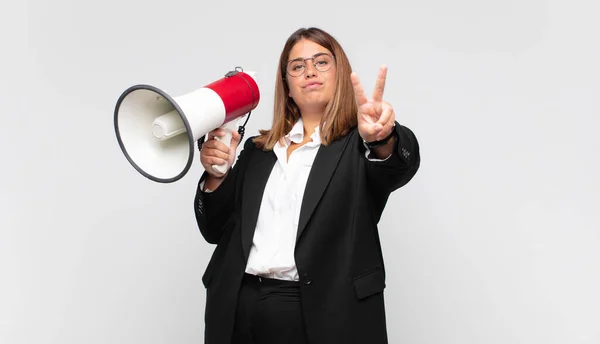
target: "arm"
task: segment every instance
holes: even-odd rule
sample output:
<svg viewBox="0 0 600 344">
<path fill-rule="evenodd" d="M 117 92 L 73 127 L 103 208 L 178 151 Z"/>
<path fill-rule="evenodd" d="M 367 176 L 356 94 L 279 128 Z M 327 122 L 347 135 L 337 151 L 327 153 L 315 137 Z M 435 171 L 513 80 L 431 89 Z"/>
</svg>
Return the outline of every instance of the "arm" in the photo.
<svg viewBox="0 0 600 344">
<path fill-rule="evenodd" d="M 377 159 L 367 159 L 367 175 L 368 183 L 378 192 L 388 194 L 405 185 L 414 177 L 420 166 L 420 153 L 418 140 L 412 131 L 408 128 L 396 122 L 394 129 L 394 134 L 388 143 L 379 147 L 373 148 L 371 154 Z"/>
<path fill-rule="evenodd" d="M 415 175 L 420 166 L 420 157 L 418 141 L 411 130 L 396 123 L 393 141 L 388 143 L 392 147 L 390 155 L 385 150 L 381 156 L 383 159 L 364 157 L 369 153 L 365 147 L 363 141 L 358 134 L 356 144 L 364 162 L 365 176 L 369 196 L 373 209 L 374 221 L 378 222 L 381 215 L 387 203 L 390 194 L 397 189 L 407 184 Z M 371 155 L 379 154 L 372 151 Z M 386 143 L 386 148 L 389 148 Z"/>
<path fill-rule="evenodd" d="M 223 178 L 216 178 L 209 176 L 206 170 L 202 175 L 198 184 L 194 201 L 194 210 L 197 223 L 200 231 L 206 241 L 212 244 L 217 244 L 222 235 L 224 230 L 234 218 L 232 215 L 235 210 L 235 201 L 239 175 L 243 173 L 247 153 L 253 143 L 252 137 L 246 141 L 243 149 L 234 165 Z M 207 193 L 205 188 L 213 190 Z M 209 182 L 215 183 L 209 186 Z"/>
<path fill-rule="evenodd" d="M 374 143 L 383 140 L 392 134 L 391 138 L 386 144 L 373 148 L 372 152 L 365 153 L 372 153 L 374 157 L 367 156 L 366 162 L 367 166 L 367 179 L 374 199 L 381 199 L 384 203 L 391 192 L 401 187 L 410 181 L 415 174 L 420 164 L 419 146 L 416 138 L 412 131 L 406 127 L 399 124 L 395 119 L 395 113 L 391 105 L 382 99 L 386 81 L 387 67 L 381 65 L 372 98 L 368 99 L 357 75 L 353 72 L 351 76 L 353 86 L 358 107 L 357 118 L 359 138 L 361 149 L 367 149 L 363 145 L 367 142 Z"/>
</svg>

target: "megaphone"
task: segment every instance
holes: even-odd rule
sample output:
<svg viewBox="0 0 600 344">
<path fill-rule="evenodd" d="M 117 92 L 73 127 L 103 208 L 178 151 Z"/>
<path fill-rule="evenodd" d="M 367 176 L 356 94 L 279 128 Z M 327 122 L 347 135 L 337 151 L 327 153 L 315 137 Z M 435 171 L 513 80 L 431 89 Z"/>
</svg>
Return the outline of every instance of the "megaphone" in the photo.
<svg viewBox="0 0 600 344">
<path fill-rule="evenodd" d="M 230 146 L 232 132 L 238 129 L 237 121 L 257 107 L 260 99 L 260 91 L 253 72 L 244 72 L 239 66 L 235 70 L 227 72 L 224 77 L 189 93 L 173 98 L 166 92 L 154 86 L 142 84 L 132 86 L 125 90 L 118 99 L 114 113 L 114 127 L 121 150 L 131 165 L 140 173 L 151 180 L 163 183 L 170 183 L 181 179 L 189 170 L 193 162 L 195 143 L 203 139 L 211 131 L 220 127 L 227 133 L 225 137 L 217 139 Z M 225 173 L 229 167 L 225 164 L 212 166 L 218 173 Z"/>
</svg>

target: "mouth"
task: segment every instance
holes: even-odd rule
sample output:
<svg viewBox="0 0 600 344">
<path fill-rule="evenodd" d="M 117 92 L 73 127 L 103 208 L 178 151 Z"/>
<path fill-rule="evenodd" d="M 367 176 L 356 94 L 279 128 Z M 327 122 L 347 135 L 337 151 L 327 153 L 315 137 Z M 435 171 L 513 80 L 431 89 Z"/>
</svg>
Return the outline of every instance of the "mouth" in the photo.
<svg viewBox="0 0 600 344">
<path fill-rule="evenodd" d="M 312 82 L 308 84 L 303 87 L 304 88 L 309 88 L 307 89 L 316 88 L 322 86 L 322 83 L 318 82 Z"/>
</svg>

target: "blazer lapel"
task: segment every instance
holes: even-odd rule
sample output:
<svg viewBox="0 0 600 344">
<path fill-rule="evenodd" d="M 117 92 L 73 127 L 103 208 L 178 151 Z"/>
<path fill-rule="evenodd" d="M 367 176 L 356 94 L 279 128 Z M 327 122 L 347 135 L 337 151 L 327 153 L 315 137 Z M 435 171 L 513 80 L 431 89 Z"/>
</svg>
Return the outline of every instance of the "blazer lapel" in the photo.
<svg viewBox="0 0 600 344">
<path fill-rule="evenodd" d="M 241 235 L 243 252 L 246 260 L 248 259 L 257 221 L 258 216 L 264 192 L 268 178 L 276 160 L 275 154 L 271 151 L 265 151 L 257 149 L 254 153 L 245 173 L 244 178 L 242 198 L 242 204 Z"/>
<path fill-rule="evenodd" d="M 321 146 L 316 156 L 308 178 L 303 198 L 298 226 L 296 242 L 299 239 L 322 196 L 322 195 L 330 180 L 351 135 L 347 135 L 342 138 L 334 142 L 327 146 Z"/>
</svg>

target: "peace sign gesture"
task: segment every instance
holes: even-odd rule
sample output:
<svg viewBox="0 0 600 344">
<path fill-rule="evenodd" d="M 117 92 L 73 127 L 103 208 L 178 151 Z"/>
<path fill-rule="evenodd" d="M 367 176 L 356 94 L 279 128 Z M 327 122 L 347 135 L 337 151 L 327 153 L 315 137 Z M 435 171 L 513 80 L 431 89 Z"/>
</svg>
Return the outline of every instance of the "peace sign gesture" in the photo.
<svg viewBox="0 0 600 344">
<path fill-rule="evenodd" d="M 378 141 L 384 139 L 392 132 L 395 121 L 395 114 L 393 109 L 390 104 L 382 100 L 386 80 L 387 70 L 387 66 L 381 65 L 371 100 L 367 98 L 363 88 L 356 73 L 351 73 L 351 79 L 358 105 L 358 129 L 361 137 L 368 142 Z"/>
</svg>

